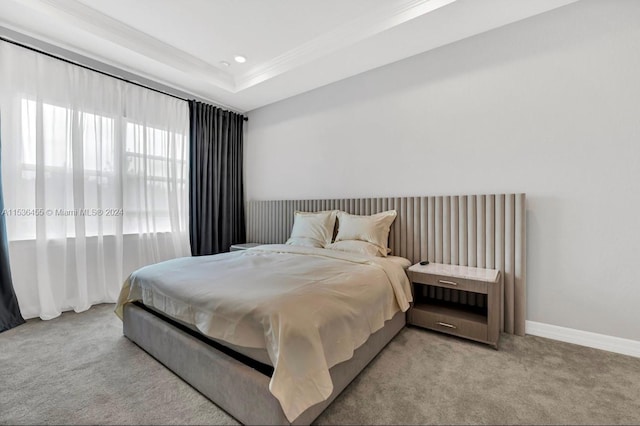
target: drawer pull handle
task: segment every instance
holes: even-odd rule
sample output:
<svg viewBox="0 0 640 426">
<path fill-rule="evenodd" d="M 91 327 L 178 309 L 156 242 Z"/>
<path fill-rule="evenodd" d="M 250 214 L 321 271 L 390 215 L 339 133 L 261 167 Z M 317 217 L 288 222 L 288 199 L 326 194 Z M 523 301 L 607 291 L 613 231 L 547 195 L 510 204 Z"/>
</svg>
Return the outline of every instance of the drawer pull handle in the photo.
<svg viewBox="0 0 640 426">
<path fill-rule="evenodd" d="M 442 322 L 438 322 L 437 324 L 444 327 L 455 329 L 458 328 L 454 325 Z"/>
<path fill-rule="evenodd" d="M 456 282 L 443 280 L 439 280 L 439 283 L 447 285 L 457 286 L 458 284 Z"/>
</svg>

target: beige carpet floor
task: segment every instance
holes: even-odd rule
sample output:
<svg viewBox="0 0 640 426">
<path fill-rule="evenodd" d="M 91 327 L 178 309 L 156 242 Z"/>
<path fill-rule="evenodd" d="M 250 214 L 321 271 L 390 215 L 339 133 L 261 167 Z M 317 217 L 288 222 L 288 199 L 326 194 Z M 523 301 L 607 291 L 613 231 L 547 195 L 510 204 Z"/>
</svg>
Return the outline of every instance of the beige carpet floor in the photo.
<svg viewBox="0 0 640 426">
<path fill-rule="evenodd" d="M 640 359 L 535 337 L 502 336 L 500 352 L 476 343 L 414 328 L 405 328 L 317 420 L 317 424 L 640 424 Z M 99 305 L 81 314 L 67 313 L 52 321 L 30 320 L 24 325 L 0 335 L 0 424 L 234 424 L 232 418 L 124 337 L 120 322 L 112 312 L 114 305 Z"/>
</svg>

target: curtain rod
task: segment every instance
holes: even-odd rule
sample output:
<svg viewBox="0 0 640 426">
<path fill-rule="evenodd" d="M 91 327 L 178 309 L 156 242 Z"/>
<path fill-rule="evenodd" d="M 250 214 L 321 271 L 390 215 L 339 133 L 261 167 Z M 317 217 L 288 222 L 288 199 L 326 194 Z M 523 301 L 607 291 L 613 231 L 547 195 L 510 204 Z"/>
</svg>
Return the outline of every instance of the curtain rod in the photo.
<svg viewBox="0 0 640 426">
<path fill-rule="evenodd" d="M 57 60 L 77 66 L 127 83 L 178 99 L 189 102 L 189 100 L 180 96 L 169 93 L 125 78 L 120 76 L 103 71 L 65 58 L 19 42 L 0 35 L 0 40 L 35 52 Z M 248 118 L 242 114 L 236 113 L 242 116 L 244 121 L 248 121 Z"/>
</svg>

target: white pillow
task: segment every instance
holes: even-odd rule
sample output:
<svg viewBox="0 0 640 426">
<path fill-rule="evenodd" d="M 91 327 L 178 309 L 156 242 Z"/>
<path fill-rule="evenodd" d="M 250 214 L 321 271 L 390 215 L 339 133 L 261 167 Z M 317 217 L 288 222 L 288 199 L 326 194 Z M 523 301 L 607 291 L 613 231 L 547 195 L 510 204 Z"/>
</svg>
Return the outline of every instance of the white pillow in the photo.
<svg viewBox="0 0 640 426">
<path fill-rule="evenodd" d="M 338 212 L 339 229 L 335 241 L 356 240 L 369 242 L 377 246 L 380 256 L 387 257 L 387 244 L 390 227 L 397 215 L 396 210 L 391 210 L 369 216 L 364 216 L 352 215 L 342 211 Z"/>
<path fill-rule="evenodd" d="M 379 247 L 369 242 L 357 240 L 346 240 L 333 243 L 326 246 L 325 248 L 339 251 L 355 253 L 370 256 L 380 256 Z"/>
<path fill-rule="evenodd" d="M 335 226 L 337 211 L 310 212 L 304 212 L 296 211 L 294 214 L 294 223 L 290 237 L 285 244 L 292 245 L 323 248 L 331 243 Z"/>
</svg>

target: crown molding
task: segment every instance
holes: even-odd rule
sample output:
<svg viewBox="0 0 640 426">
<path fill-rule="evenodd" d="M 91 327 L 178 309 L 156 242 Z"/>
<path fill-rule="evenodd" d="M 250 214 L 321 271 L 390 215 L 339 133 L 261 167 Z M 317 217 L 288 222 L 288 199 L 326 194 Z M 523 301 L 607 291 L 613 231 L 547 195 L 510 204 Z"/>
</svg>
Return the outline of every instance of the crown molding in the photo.
<svg viewBox="0 0 640 426">
<path fill-rule="evenodd" d="M 406 0 L 400 3 L 394 2 L 375 9 L 301 45 L 254 67 L 246 73 L 235 78 L 221 69 L 188 53 L 102 13 L 76 0 L 22 0 L 21 3 L 35 10 L 47 13 L 121 47 L 171 67 L 183 73 L 196 77 L 231 93 L 237 93 L 361 41 L 401 24 L 452 3 L 457 0 Z"/>
<path fill-rule="evenodd" d="M 234 92 L 234 82 L 232 76 L 215 66 L 183 50 L 177 48 L 98 11 L 76 0 L 21 0 L 21 4 L 56 17 L 63 21 L 80 28 L 121 47 L 171 67 L 186 74 L 196 76 L 205 81 L 228 91 Z"/>
<path fill-rule="evenodd" d="M 237 92 L 248 88 L 291 70 L 299 67 L 387 30 L 452 3 L 457 0 L 409 0 L 402 3 L 391 3 L 383 7 L 378 8 L 364 15 L 344 24 L 276 57 L 269 61 L 255 67 L 245 74 L 237 78 L 235 88 Z"/>
<path fill-rule="evenodd" d="M 578 0 L 541 0 L 527 3 L 526 7 L 506 0 L 483 2 L 457 2 L 453 0 L 393 0 L 377 2 L 378 6 L 371 6 L 358 16 L 281 54 L 251 66 L 239 75 L 190 53 L 167 42 L 137 29 L 86 4 L 81 0 L 0 0 L 0 25 L 16 32 L 30 36 L 43 43 L 159 83 L 213 102 L 234 105 L 228 109 L 249 110 L 391 62 L 399 60 L 451 42 L 572 3 Z"/>
<path fill-rule="evenodd" d="M 41 34 L 14 25 L 10 25 L 0 22 L 0 37 L 36 50 L 46 52 L 69 62 L 88 67 L 118 78 L 134 82 L 171 95 L 208 103 L 239 114 L 244 114 L 246 110 L 220 101 L 205 94 L 191 90 L 173 82 L 139 70 L 133 69 L 125 64 L 112 61 L 108 63 L 101 58 L 78 50 L 71 46 L 67 46 L 63 43 L 54 45 L 43 40 L 48 39 Z"/>
</svg>

